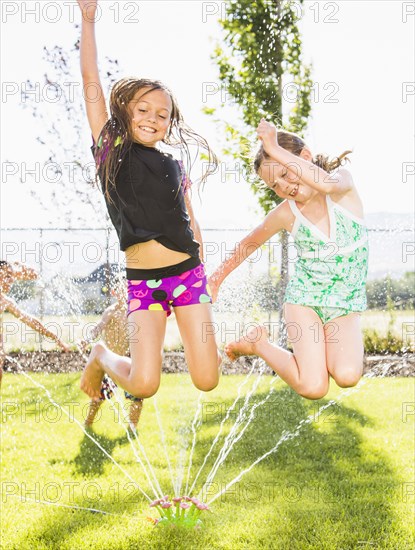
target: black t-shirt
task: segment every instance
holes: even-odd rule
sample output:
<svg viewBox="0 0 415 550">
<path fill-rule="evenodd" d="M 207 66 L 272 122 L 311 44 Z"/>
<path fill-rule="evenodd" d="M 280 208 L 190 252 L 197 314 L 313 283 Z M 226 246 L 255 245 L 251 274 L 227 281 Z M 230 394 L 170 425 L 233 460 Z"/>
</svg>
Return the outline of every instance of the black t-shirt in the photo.
<svg viewBox="0 0 415 550">
<path fill-rule="evenodd" d="M 187 183 L 187 178 L 180 163 L 169 154 L 134 142 L 121 161 L 121 165 L 115 179 L 115 186 L 109 185 L 110 200 L 104 195 L 109 215 L 118 235 L 121 250 L 125 251 L 129 246 L 154 239 L 169 249 L 186 253 L 194 257 L 199 257 L 199 244 L 195 241 L 184 199 Z M 95 144 L 91 148 L 94 155 Z"/>
</svg>

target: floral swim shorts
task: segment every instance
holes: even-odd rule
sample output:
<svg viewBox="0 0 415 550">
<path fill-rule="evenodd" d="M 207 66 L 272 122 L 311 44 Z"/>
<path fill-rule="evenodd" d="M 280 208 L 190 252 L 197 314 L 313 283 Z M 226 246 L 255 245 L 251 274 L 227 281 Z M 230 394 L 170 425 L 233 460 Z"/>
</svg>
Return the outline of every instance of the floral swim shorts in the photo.
<svg viewBox="0 0 415 550">
<path fill-rule="evenodd" d="M 118 386 L 105 374 L 101 385 L 100 396 L 99 400 L 102 401 L 108 400 L 112 398 L 114 394 L 114 389 Z M 135 402 L 142 402 L 143 400 L 142 398 L 138 398 L 129 393 L 124 391 L 125 398 Z"/>
<path fill-rule="evenodd" d="M 171 313 L 171 307 L 185 306 L 197 304 L 212 303 L 211 292 L 207 283 L 206 275 L 204 266 L 202 263 L 178 275 L 156 279 L 142 280 L 128 280 L 128 306 L 127 315 L 139 310 L 162 311 L 166 311 L 168 317 Z"/>
</svg>

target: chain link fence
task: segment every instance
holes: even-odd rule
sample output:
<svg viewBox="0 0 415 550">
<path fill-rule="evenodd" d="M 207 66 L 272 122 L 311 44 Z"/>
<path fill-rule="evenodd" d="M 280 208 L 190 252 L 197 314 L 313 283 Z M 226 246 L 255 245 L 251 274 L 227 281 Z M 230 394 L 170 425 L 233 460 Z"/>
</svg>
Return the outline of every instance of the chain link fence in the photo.
<svg viewBox="0 0 415 550">
<path fill-rule="evenodd" d="M 39 274 L 38 280 L 31 283 L 17 283 L 12 290 L 12 295 L 23 310 L 43 320 L 54 318 L 96 318 L 112 300 L 111 289 L 114 274 L 123 273 L 125 265 L 124 254 L 120 251 L 117 237 L 113 228 L 69 228 L 65 229 L 47 228 L 1 229 L 0 235 L 1 259 L 9 262 L 18 261 L 36 269 Z M 231 319 L 237 319 L 242 325 L 250 319 L 280 323 L 280 306 L 276 297 L 276 293 L 281 265 L 282 248 L 278 235 L 253 253 L 251 257 L 230 275 L 221 289 L 220 297 L 215 305 L 215 316 L 221 325 L 221 331 L 227 331 Z M 414 271 L 415 249 L 413 228 L 370 228 L 369 233 L 369 281 L 389 275 L 393 278 L 400 278 L 407 272 Z M 209 274 L 227 257 L 250 229 L 203 229 L 205 263 Z M 289 241 L 287 250 L 290 273 L 297 258 L 297 252 L 293 242 Z"/>
</svg>

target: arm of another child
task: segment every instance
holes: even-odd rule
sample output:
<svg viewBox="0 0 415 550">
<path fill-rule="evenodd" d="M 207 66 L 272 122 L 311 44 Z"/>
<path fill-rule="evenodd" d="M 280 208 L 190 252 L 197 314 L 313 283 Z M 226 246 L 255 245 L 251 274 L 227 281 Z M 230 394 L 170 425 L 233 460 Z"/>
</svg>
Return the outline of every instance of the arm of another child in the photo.
<svg viewBox="0 0 415 550">
<path fill-rule="evenodd" d="M 58 336 L 49 330 L 36 318 L 19 309 L 14 301 L 4 296 L 1 297 L 2 304 L 2 308 L 7 311 L 23 323 L 42 335 L 53 340 L 66 352 L 70 351 L 69 346 L 62 342 Z"/>
<path fill-rule="evenodd" d="M 93 138 L 96 143 L 102 129 L 108 120 L 108 114 L 98 69 L 96 40 L 95 35 L 95 18 L 98 0 L 77 0 L 82 13 L 82 26 L 80 47 L 81 69 L 83 84 L 83 89 L 87 115 Z"/>
</svg>

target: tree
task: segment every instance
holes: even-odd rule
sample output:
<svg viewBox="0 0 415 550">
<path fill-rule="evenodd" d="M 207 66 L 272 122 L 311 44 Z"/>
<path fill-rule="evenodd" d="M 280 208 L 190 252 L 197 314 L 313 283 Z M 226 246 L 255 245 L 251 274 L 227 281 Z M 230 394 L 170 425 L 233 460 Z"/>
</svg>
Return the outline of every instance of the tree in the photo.
<svg viewBox="0 0 415 550">
<path fill-rule="evenodd" d="M 312 85 L 311 74 L 311 66 L 304 64 L 302 58 L 302 43 L 298 27 L 298 8 L 302 6 L 303 0 L 295 3 L 278 0 L 230 0 L 226 5 L 226 18 L 219 21 L 224 34 L 223 45 L 216 45 L 213 57 L 218 66 L 220 81 L 228 96 L 232 97 L 239 109 L 242 124 L 224 122 L 227 146 L 223 151 L 242 163 L 247 174 L 252 174 L 252 161 L 251 157 L 252 143 L 256 141 L 254 130 L 262 117 L 277 122 L 279 126 L 302 136 L 307 126 L 311 110 L 310 94 Z M 264 212 L 268 213 L 280 200 L 270 189 L 259 185 L 259 178 L 253 177 L 250 184 Z M 281 306 L 288 277 L 287 234 L 283 231 L 281 238 L 283 257 L 279 290 L 279 305 Z M 205 112 L 211 115 L 216 114 L 216 110 L 207 108 Z M 226 107 L 222 102 L 222 110 Z"/>
</svg>

